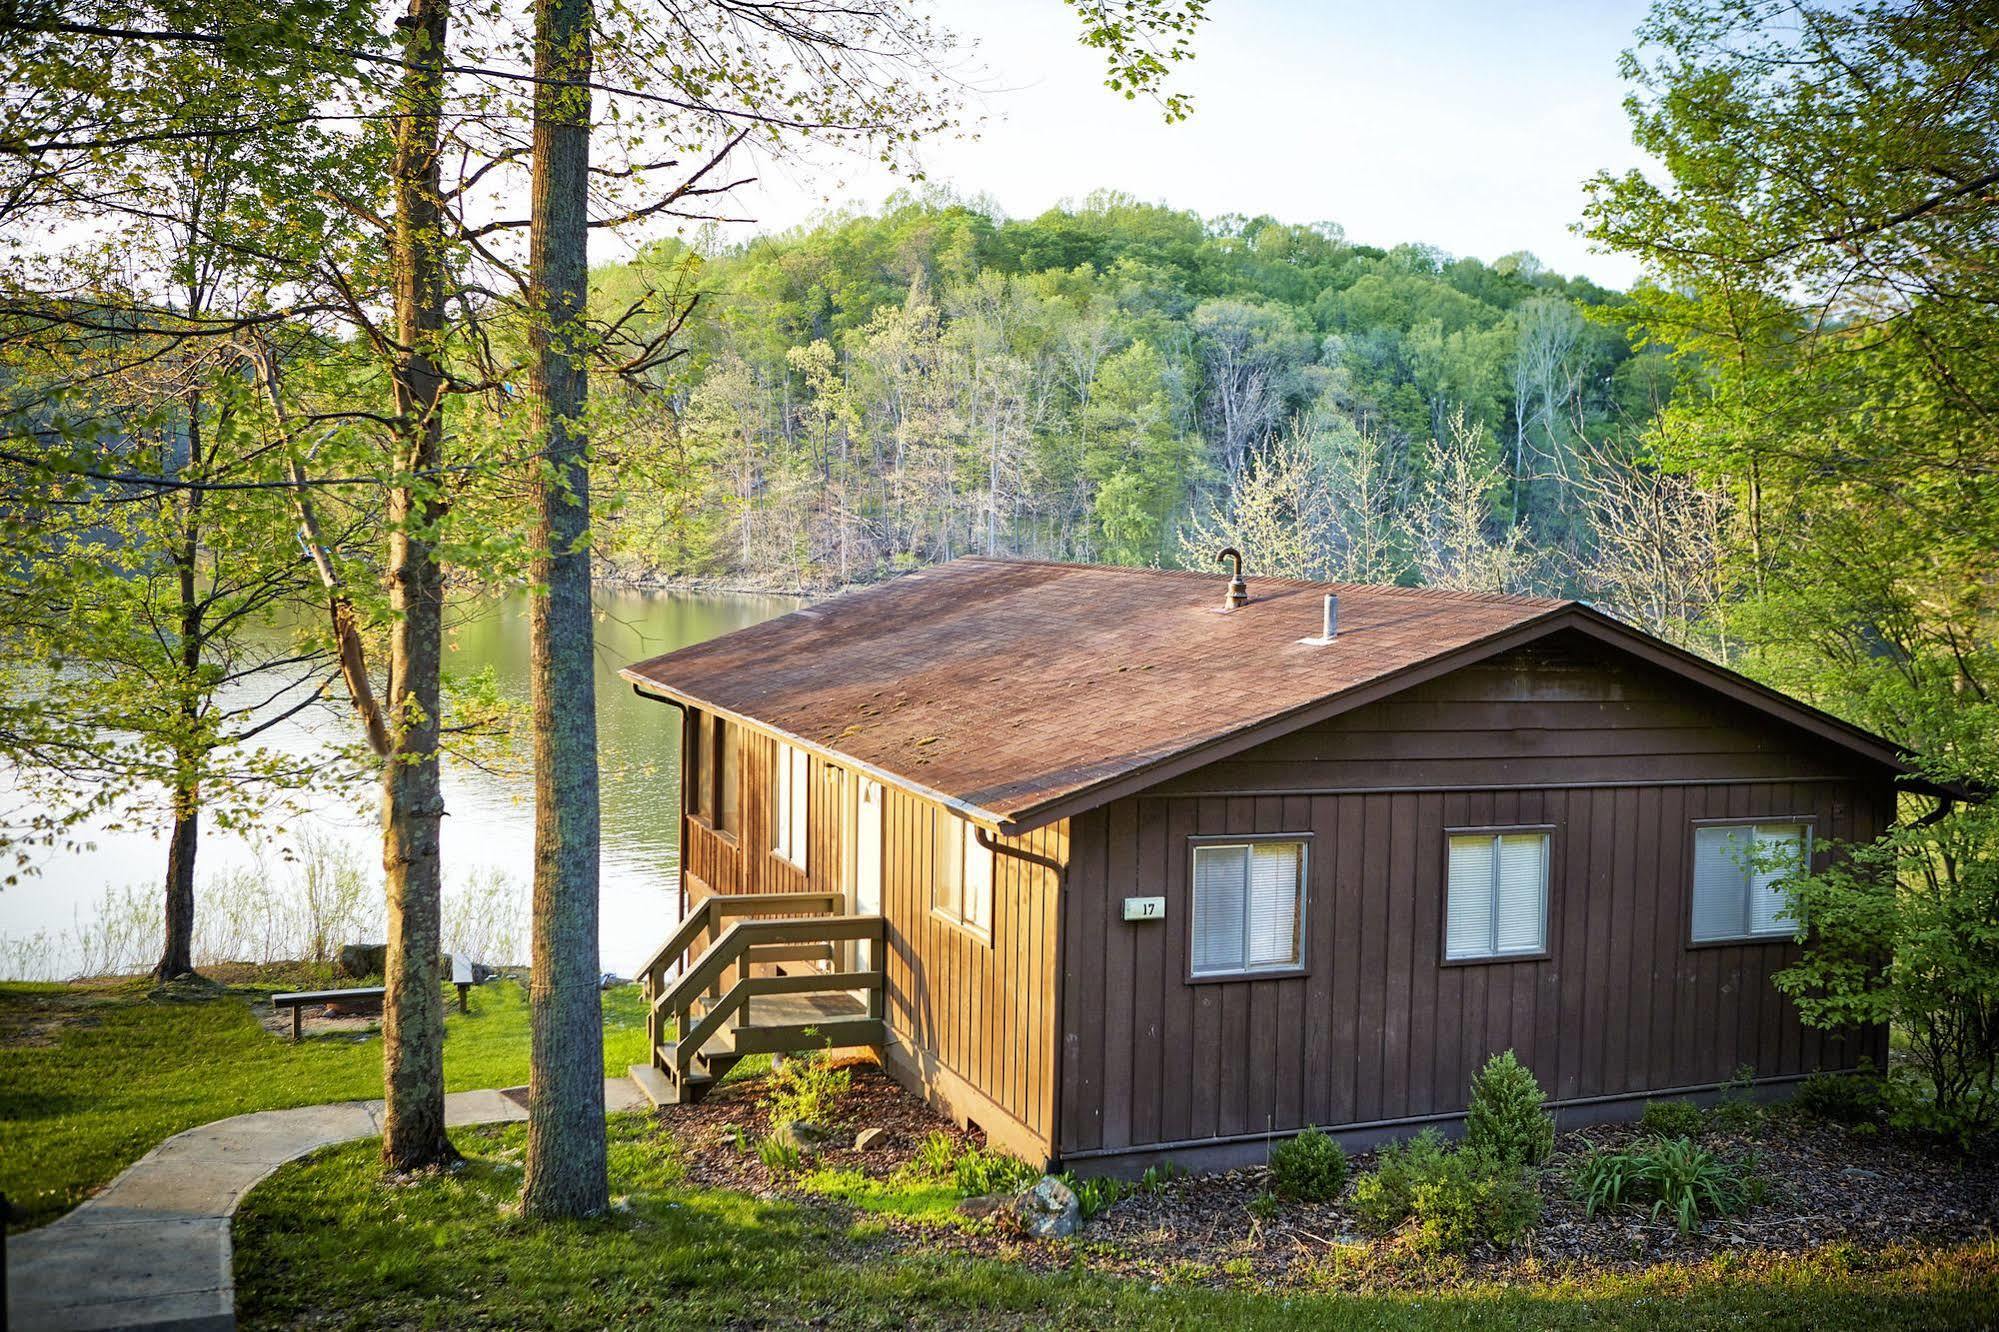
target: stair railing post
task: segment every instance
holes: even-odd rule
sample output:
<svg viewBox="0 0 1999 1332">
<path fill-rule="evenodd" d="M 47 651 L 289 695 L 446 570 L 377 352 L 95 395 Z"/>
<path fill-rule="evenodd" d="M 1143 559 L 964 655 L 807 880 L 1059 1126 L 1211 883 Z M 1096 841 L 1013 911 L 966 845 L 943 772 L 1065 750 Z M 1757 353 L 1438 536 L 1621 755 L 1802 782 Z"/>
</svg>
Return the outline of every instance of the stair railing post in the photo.
<svg viewBox="0 0 1999 1332">
<path fill-rule="evenodd" d="M 750 1025 L 750 996 L 746 991 L 735 1016 L 735 1026 L 741 1028 Z M 739 957 L 737 967 L 737 979 L 739 983 L 748 982 L 751 972 L 750 951 L 746 948 Z"/>
</svg>

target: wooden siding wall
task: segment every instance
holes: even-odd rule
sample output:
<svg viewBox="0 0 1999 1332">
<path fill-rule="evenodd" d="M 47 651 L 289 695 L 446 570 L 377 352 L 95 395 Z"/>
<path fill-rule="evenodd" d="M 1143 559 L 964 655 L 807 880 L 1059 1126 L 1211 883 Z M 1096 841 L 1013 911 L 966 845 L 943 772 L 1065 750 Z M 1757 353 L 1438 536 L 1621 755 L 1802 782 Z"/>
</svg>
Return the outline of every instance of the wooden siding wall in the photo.
<svg viewBox="0 0 1999 1332">
<path fill-rule="evenodd" d="M 1461 1113 L 1471 1073 L 1491 1054 L 1513 1047 L 1557 1100 L 1589 1099 L 1719 1082 L 1747 1063 L 1763 1078 L 1886 1058 L 1880 1031 L 1829 1036 L 1806 1028 L 1768 979 L 1797 955 L 1790 942 L 1688 946 L 1693 820 L 1808 815 L 1820 841 L 1872 837 L 1894 816 L 1887 776 L 1678 690 L 1659 676 L 1550 653 L 1464 671 L 1312 731 L 1299 733 L 1072 820 L 1073 855 L 1064 907 L 1061 1152 L 1089 1152 L 1326 1126 L 1361 1125 Z M 1186 982 L 1190 835 L 1310 832 L 1306 974 L 1296 978 L 1193 984 Z M 1447 827 L 1552 824 L 1547 959 L 1444 965 L 1440 959 Z M 1120 914 L 1125 895 L 1165 895 L 1164 921 L 1126 924 Z"/>
<path fill-rule="evenodd" d="M 740 828 L 734 836 L 720 832 L 689 812 L 682 816 L 682 865 L 687 876 L 689 905 L 707 892 L 732 893 L 842 890 L 844 782 L 850 778 L 816 756 L 810 760 L 806 870 L 801 871 L 775 854 L 775 769 L 778 741 L 762 734 L 745 732 L 740 742 Z M 692 810 L 692 798 L 683 790 L 683 808 Z"/>
<path fill-rule="evenodd" d="M 992 939 L 989 943 L 931 912 L 935 820 L 954 817 L 935 803 L 887 786 L 884 805 L 883 905 L 887 934 L 886 1017 L 897 1038 L 928 1054 L 1042 1142 L 1053 1145 L 1055 1105 L 1055 991 L 1058 902 L 1057 871 L 1006 853 L 995 855 Z M 1017 839 L 1000 839 L 1000 844 L 1060 865 L 1068 855 L 1068 824 L 1060 822 Z"/>
</svg>

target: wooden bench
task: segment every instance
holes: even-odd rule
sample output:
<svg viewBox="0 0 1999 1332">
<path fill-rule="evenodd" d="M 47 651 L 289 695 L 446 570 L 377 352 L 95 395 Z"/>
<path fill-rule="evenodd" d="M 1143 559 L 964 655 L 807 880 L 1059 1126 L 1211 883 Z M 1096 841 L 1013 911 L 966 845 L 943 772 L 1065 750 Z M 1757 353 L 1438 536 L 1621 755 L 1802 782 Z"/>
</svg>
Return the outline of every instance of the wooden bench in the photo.
<svg viewBox="0 0 1999 1332">
<path fill-rule="evenodd" d="M 273 995 L 271 1001 L 274 1010 L 290 1007 L 292 1017 L 292 1038 L 295 1042 L 301 1038 L 302 1020 L 301 1014 L 303 1006 L 319 1004 L 337 1003 L 353 1000 L 366 1000 L 381 1001 L 385 995 L 385 986 L 281 993 Z"/>
</svg>

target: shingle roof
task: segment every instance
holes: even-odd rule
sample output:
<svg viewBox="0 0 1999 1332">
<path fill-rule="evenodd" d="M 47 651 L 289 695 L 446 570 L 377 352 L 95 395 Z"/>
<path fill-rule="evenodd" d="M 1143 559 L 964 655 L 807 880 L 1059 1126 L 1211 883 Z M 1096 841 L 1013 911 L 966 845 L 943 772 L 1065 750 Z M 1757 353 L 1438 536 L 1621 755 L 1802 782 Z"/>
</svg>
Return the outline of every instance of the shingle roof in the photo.
<svg viewBox="0 0 1999 1332">
<path fill-rule="evenodd" d="M 914 573 L 631 666 L 622 673 L 640 690 L 734 715 L 850 760 L 1012 828 L 1033 826 L 1039 813 L 1078 793 L 1568 610 L 1576 603 L 1543 598 L 1293 581 L 1251 576 L 1249 604 L 1221 613 L 1225 576 L 969 557 Z M 1324 647 L 1299 642 L 1319 632 L 1325 592 L 1339 594 L 1339 636 Z"/>
</svg>

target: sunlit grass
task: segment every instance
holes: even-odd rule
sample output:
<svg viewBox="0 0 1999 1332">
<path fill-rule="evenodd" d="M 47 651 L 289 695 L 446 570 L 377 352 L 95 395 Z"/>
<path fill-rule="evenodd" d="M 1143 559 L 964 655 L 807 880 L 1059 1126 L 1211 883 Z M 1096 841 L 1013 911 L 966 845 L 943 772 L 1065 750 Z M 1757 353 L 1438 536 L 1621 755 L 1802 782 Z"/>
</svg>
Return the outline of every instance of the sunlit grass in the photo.
<svg viewBox="0 0 1999 1332">
<path fill-rule="evenodd" d="M 296 1044 L 263 1028 L 254 1009 L 279 985 L 245 985 L 223 992 L 159 991 L 137 980 L 80 984 L 0 984 L 0 1188 L 12 1203 L 14 1228 L 42 1224 L 86 1198 L 131 1161 L 182 1129 L 242 1112 L 381 1096 L 382 1052 L 378 1034 L 340 1033 L 311 1036 Z M 471 1014 L 460 1015 L 449 990 L 444 1079 L 448 1090 L 521 1085 L 527 1080 L 528 1014 L 522 989 L 512 982 L 494 982 L 473 991 Z M 643 1007 L 635 986 L 605 992 L 607 1073 L 621 1075 L 644 1054 Z"/>
<path fill-rule="evenodd" d="M 1118 1280 L 1073 1267 L 1052 1272 L 895 1243 L 876 1222 L 856 1222 L 846 1208 L 769 1202 L 686 1184 L 679 1152 L 648 1116 L 618 1115 L 611 1127 L 612 1214 L 590 1222 L 532 1226 L 516 1214 L 523 1133 L 517 1125 L 465 1131 L 454 1136 L 469 1163 L 461 1170 L 414 1185 L 384 1186 L 371 1145 L 349 1143 L 287 1168 L 254 1192 L 236 1222 L 238 1307 L 243 1326 L 638 1328 L 826 1327 L 1321 1328 L 1906 1328 L 1930 1332 L 1987 1325 L 1999 1303 L 1999 1246 L 1984 1244 L 1870 1254 L 1840 1248 L 1801 1258 L 1767 1256 L 1672 1265 L 1645 1273 L 1420 1292 L 1346 1295 Z"/>
</svg>

